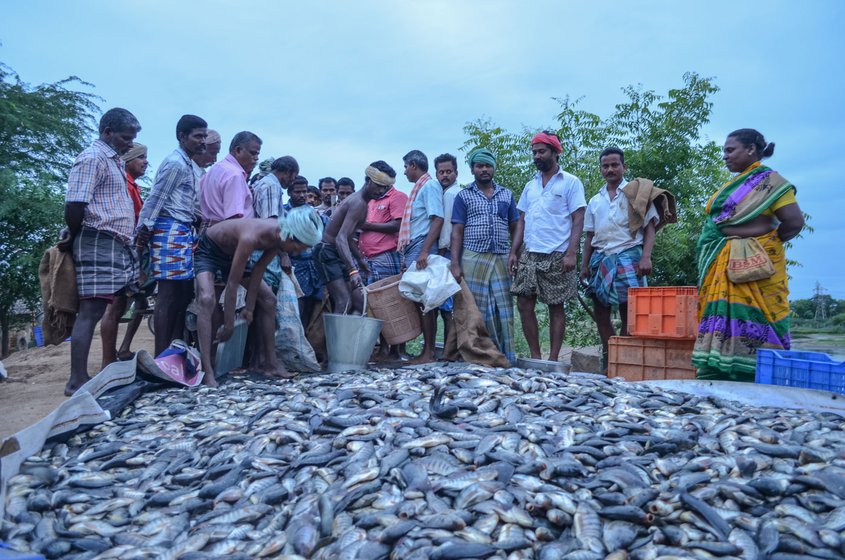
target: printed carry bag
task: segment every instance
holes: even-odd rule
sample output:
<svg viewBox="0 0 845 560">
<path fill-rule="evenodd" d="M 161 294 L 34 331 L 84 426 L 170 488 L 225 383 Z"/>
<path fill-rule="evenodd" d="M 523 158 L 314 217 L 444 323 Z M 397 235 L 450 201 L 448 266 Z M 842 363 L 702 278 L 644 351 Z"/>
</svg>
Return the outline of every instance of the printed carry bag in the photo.
<svg viewBox="0 0 845 560">
<path fill-rule="evenodd" d="M 775 269 L 768 255 L 765 250 L 756 238 L 745 238 L 733 237 L 729 239 L 730 247 L 730 254 L 727 273 L 728 279 L 736 284 L 752 282 L 769 278 L 775 273 Z"/>
</svg>

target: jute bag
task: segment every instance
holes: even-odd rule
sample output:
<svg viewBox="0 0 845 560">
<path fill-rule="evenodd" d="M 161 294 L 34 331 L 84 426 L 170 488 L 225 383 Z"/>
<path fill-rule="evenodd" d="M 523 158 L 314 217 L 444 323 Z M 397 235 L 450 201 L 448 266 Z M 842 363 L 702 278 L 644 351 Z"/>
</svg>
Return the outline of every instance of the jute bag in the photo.
<svg viewBox="0 0 845 560">
<path fill-rule="evenodd" d="M 731 237 L 730 242 L 730 254 L 727 272 L 728 279 L 735 284 L 746 283 L 770 278 L 775 273 L 775 269 L 767 253 L 760 243 L 756 238 L 747 238 Z"/>
</svg>

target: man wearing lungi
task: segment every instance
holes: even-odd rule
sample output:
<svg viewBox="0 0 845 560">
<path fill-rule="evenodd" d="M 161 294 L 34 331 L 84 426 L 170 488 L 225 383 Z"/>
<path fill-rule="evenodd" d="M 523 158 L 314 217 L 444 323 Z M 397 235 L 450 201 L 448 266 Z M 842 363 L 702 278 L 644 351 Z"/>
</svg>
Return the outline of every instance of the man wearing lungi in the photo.
<svg viewBox="0 0 845 560">
<path fill-rule="evenodd" d="M 131 246 L 135 219 L 133 203 L 128 191 L 124 165 L 120 156 L 128 151 L 141 127 L 135 116 L 124 108 L 114 108 L 104 114 L 99 123 L 99 137 L 77 157 L 69 175 L 65 209 L 65 220 L 69 233 L 57 244 L 61 250 L 73 253 L 79 299 L 79 310 L 72 330 L 70 378 L 64 392 L 68 397 L 89 380 L 87 365 L 94 328 L 113 299 L 127 290 L 137 291 L 138 269 L 136 254 Z"/>
<path fill-rule="evenodd" d="M 313 258 L 321 281 L 325 283 L 331 298 L 333 312 L 338 314 L 363 312 L 363 278 L 369 271 L 367 264 L 359 250 L 355 237 L 362 224 L 366 221 L 369 200 L 380 199 L 395 182 L 395 172 L 386 162 L 379 160 L 369 165 L 365 171 L 366 178 L 363 188 L 349 196 L 342 205 L 335 206 L 332 217 L 323 233 L 321 242 L 314 247 Z"/>
<path fill-rule="evenodd" d="M 548 305 L 550 343 L 549 360 L 557 362 L 565 334 L 565 319 L 564 302 L 577 296 L 578 276 L 576 269 L 578 251 L 586 204 L 584 188 L 580 179 L 562 170 L 558 162 L 562 149 L 561 142 L 552 132 L 542 132 L 532 139 L 531 148 L 535 165 L 538 171 L 533 179 L 527 183 L 518 201 L 517 208 L 520 212 L 520 224 L 509 259 L 509 266 L 514 276 L 512 293 L 516 295 L 523 329 L 532 358 L 541 359 L 539 328 L 535 309 L 537 300 Z"/>
<path fill-rule="evenodd" d="M 590 200 L 585 214 L 584 229 L 586 233 L 582 255 L 581 280 L 586 283 L 594 303 L 595 317 L 603 349 L 603 370 L 607 369 L 608 339 L 616 334 L 611 321 L 611 310 L 613 305 L 618 305 L 622 323 L 621 336 L 627 336 L 628 287 L 648 286 L 646 276 L 652 272 L 651 254 L 654 246 L 656 229 L 660 221 L 658 213 L 653 203 L 649 203 L 641 227 L 632 233 L 629 228 L 630 205 L 625 190 L 629 185 L 624 177 L 627 168 L 624 162 L 624 153 L 620 148 L 609 147 L 600 154 L 600 171 L 607 184 Z"/>
<path fill-rule="evenodd" d="M 403 157 L 406 178 L 414 184 L 405 207 L 400 228 L 397 248 L 403 259 L 403 268 L 408 269 L 414 262 L 418 271 L 426 268 L 428 255 L 437 253 L 439 237 L 443 222 L 443 192 L 441 186 L 428 172 L 428 160 L 424 153 L 418 150 L 412 150 Z M 434 361 L 437 312 L 422 314 L 422 306 L 418 304 L 423 334 L 423 347 L 419 356 L 412 363 L 424 363 Z"/>
<path fill-rule="evenodd" d="M 408 197 L 405 193 L 391 186 L 381 198 L 369 201 L 366 222 L 362 224 L 358 242 L 359 248 L 369 267 L 369 272 L 365 283 L 368 285 L 401 273 L 401 257 L 397 250 L 398 234 Z M 378 359 L 388 359 L 391 349 L 383 337 L 380 337 Z M 399 346 L 392 348 L 394 358 L 399 358 Z"/>
<path fill-rule="evenodd" d="M 159 355 L 177 338 L 181 338 L 184 330 L 185 312 L 194 295 L 193 251 L 194 236 L 192 230 L 195 218 L 196 178 L 191 158 L 206 151 L 207 122 L 196 115 L 182 115 L 176 126 L 176 137 L 179 145 L 159 166 L 151 192 L 141 212 L 137 229 L 138 245 L 143 246 L 149 245 L 152 277 L 158 282 L 158 291 L 154 314 L 155 340 L 155 355 Z"/>
<path fill-rule="evenodd" d="M 458 283 L 464 277 L 481 314 L 490 338 L 513 365 L 516 360 L 513 337 L 513 304 L 510 292 L 511 280 L 508 268 L 508 258 L 511 248 L 511 238 L 515 236 L 520 221 L 513 195 L 509 190 L 494 182 L 496 160 L 494 154 L 486 148 L 479 148 L 470 153 L 467 159 L 475 180 L 456 196 L 452 211 L 451 270 Z"/>
</svg>

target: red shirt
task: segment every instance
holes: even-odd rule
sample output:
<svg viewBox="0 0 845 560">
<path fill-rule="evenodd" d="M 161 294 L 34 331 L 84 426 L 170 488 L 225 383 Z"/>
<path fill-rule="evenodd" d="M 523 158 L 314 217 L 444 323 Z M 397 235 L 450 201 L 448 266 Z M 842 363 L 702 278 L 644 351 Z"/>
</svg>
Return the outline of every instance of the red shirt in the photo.
<svg viewBox="0 0 845 560">
<path fill-rule="evenodd" d="M 126 175 L 128 192 L 133 203 L 135 218 L 135 224 L 137 225 L 140 212 L 143 206 L 143 201 L 141 197 L 141 191 L 134 178 L 133 178 L 127 173 Z"/>
<path fill-rule="evenodd" d="M 372 223 L 387 223 L 397 219 L 402 219 L 408 196 L 395 188 L 391 188 L 382 198 L 369 201 L 366 221 Z M 372 231 L 362 231 L 359 238 L 359 249 L 364 256 L 371 258 L 384 252 L 396 250 L 398 241 L 398 233 L 384 233 Z"/>
</svg>

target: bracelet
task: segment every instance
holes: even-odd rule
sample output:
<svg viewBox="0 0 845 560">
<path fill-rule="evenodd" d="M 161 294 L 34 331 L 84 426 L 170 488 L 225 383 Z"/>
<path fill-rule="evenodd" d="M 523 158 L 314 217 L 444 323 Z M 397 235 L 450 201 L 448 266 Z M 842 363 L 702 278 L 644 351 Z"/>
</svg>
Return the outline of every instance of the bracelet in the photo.
<svg viewBox="0 0 845 560">
<path fill-rule="evenodd" d="M 354 275 L 359 274 L 359 272 L 357 269 L 353 269 L 348 273 L 348 277 L 350 278 Z"/>
</svg>

